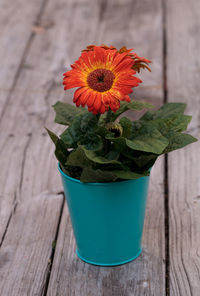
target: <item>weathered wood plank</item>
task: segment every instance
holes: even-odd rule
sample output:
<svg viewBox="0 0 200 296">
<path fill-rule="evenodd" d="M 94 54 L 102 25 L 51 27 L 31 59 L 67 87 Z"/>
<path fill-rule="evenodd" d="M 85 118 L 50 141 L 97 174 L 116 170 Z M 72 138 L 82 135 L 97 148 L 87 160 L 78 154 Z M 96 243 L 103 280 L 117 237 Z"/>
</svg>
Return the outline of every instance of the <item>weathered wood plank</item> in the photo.
<svg viewBox="0 0 200 296">
<path fill-rule="evenodd" d="M 32 134 L 30 133 L 23 135 L 15 135 L 14 131 L 10 135 L 3 134 L 0 143 L 0 160 L 2 168 L 0 171 L 0 182 L 1 186 L 0 193 L 0 246 L 9 220 L 16 205 L 32 198 L 32 196 L 37 196 L 39 193 L 47 190 L 55 193 L 60 192 L 62 188 L 59 176 L 57 172 L 57 164 L 54 155 L 51 143 L 45 131 L 41 130 Z M 56 130 L 59 134 L 59 129 Z M 54 182 L 50 181 L 54 179 Z"/>
<path fill-rule="evenodd" d="M 48 260 L 50 259 L 52 251 L 52 244 L 55 239 L 60 213 L 62 207 L 63 197 L 62 195 L 57 195 L 46 192 L 28 199 L 27 201 L 17 207 L 10 224 L 4 241 L 1 247 L 0 256 L 0 295 L 5 296 L 12 296 L 39 295 L 44 288 L 46 277 L 48 273 Z"/>
<path fill-rule="evenodd" d="M 180 151 L 174 152 L 168 156 L 169 160 L 168 170 L 169 180 L 169 218 L 170 226 L 169 230 L 170 244 L 170 295 L 193 296 L 198 296 L 200 292 L 200 234 L 199 230 L 200 220 L 200 201 L 199 197 L 200 193 L 200 184 L 199 179 L 200 171 L 199 160 L 200 143 L 198 142 Z M 200 134 L 200 104 L 199 95 L 200 91 L 199 78 L 199 58 L 200 44 L 198 36 L 200 29 L 200 2 L 196 0 L 188 1 L 183 0 L 181 1 L 166 1 L 167 17 L 167 70 L 168 92 L 168 99 L 170 102 L 181 101 L 188 103 L 187 112 L 193 116 L 193 120 L 190 126 L 191 133 L 198 138 Z"/>
<path fill-rule="evenodd" d="M 13 134 L 7 135 L 3 134 L 1 138 L 0 145 L 0 152 L 1 150 L 0 158 L 2 170 L 1 168 L 0 173 L 0 182 L 1 186 L 0 193 L 0 246 L 2 241 L 6 228 L 8 222 L 16 205 L 16 201 L 19 190 L 21 180 L 24 155 L 24 150 L 29 137 L 25 135 L 25 136 L 21 137 L 20 141 L 16 141 Z"/>
<path fill-rule="evenodd" d="M 143 254 L 135 261 L 124 266 L 111 268 L 102 268 L 89 265 L 80 261 L 75 254 L 75 245 L 68 214 L 66 209 L 63 215 L 55 253 L 48 291 L 47 295 L 51 296 L 58 295 L 91 295 L 103 295 L 107 296 L 114 295 L 165 295 L 165 260 L 164 217 L 164 164 L 163 159 L 160 159 L 153 170 L 144 231 Z M 149 100 L 157 105 L 161 104 L 163 100 L 162 77 L 162 34 L 161 1 L 111 1 L 104 2 L 105 6 L 101 14 L 101 20 L 98 26 L 98 34 L 92 43 L 103 43 L 112 44 L 118 47 L 126 44 L 131 47 L 135 46 L 136 51 L 142 49 L 141 54 L 150 58 L 155 62 L 152 66 L 153 74 L 146 74 L 144 80 L 144 86 L 142 86 L 135 91 L 135 95 L 141 98 L 147 99 L 147 94 Z M 80 25 L 76 24 L 73 32 L 80 31 Z M 86 37 L 85 42 L 91 43 L 91 39 Z M 71 39 L 71 47 L 75 46 L 75 42 Z M 149 40 L 144 44 L 144 40 Z M 148 78 L 151 76 L 155 78 Z"/>
<path fill-rule="evenodd" d="M 31 39 L 34 34 L 32 30 L 33 25 L 38 21 L 41 13 L 43 9 L 43 1 L 37 0 L 28 2 L 23 0 L 18 0 L 14 1 L 10 0 L 1 0 L 0 3 L 0 58 L 1 62 L 0 73 L 0 113 L 4 110 L 10 92 L 15 85 L 18 78 L 18 75 L 24 59 L 27 50 L 30 45 Z"/>
<path fill-rule="evenodd" d="M 21 68 L 28 66 L 23 63 L 34 36 L 33 25 L 39 21 L 45 5 L 45 1 L 41 1 L 39 0 L 27 2 L 20 0 L 13 1 L 7 0 L 1 0 L 0 5 L 0 45 L 1 43 L 0 52 L 1 63 L 0 72 L 0 113 L 3 115 L 9 105 L 14 105 L 17 97 L 16 93 L 17 91 L 19 97 L 23 92 L 23 85 L 16 87 Z M 1 164 L 4 165 L 4 170 L 1 170 L 0 175 L 1 186 L 0 193 L 0 245 L 5 231 L 6 227 L 14 209 L 19 189 L 19 185 L 21 181 L 22 168 L 24 159 L 24 152 L 30 136 L 26 134 L 21 135 L 20 140 L 16 136 L 14 129 L 10 132 L 7 128 L 7 122 L 12 121 L 12 117 L 6 117 L 5 127 L 1 126 Z M 10 95 L 14 89 L 14 95 L 10 102 Z M 0 121 L 4 118 L 1 115 Z M 10 160 L 12 157 L 12 163 Z"/>
</svg>

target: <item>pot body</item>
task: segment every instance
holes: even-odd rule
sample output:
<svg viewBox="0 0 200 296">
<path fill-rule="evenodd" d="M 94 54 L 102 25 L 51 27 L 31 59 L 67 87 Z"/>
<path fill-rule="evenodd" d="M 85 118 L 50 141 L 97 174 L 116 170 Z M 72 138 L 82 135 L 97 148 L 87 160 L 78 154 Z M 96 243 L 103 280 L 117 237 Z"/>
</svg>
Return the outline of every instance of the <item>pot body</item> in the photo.
<svg viewBox="0 0 200 296">
<path fill-rule="evenodd" d="M 61 174 L 64 191 L 70 215 L 77 247 L 77 255 L 84 261 L 91 264 L 106 266 L 112 266 L 126 263 L 138 257 L 142 251 L 141 244 L 146 204 L 148 189 L 149 177 L 144 177 L 134 180 L 130 180 L 108 183 L 84 183 L 65 175 L 59 166 L 59 170 Z"/>
</svg>

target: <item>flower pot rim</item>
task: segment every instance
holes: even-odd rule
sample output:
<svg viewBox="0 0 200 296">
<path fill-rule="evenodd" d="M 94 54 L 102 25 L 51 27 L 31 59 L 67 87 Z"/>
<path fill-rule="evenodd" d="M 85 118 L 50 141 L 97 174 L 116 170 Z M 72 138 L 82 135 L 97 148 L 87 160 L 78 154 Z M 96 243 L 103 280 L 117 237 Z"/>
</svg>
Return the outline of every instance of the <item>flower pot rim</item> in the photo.
<svg viewBox="0 0 200 296">
<path fill-rule="evenodd" d="M 143 177 L 136 179 L 128 179 L 116 182 L 115 181 L 113 182 L 98 182 L 100 183 L 96 182 L 83 182 L 75 178 L 73 178 L 63 172 L 61 168 L 60 163 L 58 163 L 58 169 L 61 174 L 62 175 L 66 178 L 74 182 L 76 182 L 83 185 L 101 186 L 111 186 L 112 184 L 116 184 L 134 181 L 136 181 L 142 178 L 145 178 Z M 145 176 L 148 177 L 150 176 Z M 151 169 L 150 170 L 151 172 Z"/>
</svg>

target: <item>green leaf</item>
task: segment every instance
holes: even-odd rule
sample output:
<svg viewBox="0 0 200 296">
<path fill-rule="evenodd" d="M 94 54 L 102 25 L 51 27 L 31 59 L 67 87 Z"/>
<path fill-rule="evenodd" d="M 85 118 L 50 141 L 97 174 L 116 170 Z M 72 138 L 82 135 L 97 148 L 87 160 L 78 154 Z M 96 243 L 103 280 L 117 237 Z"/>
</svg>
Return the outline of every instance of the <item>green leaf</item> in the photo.
<svg viewBox="0 0 200 296">
<path fill-rule="evenodd" d="M 92 162 L 90 160 L 89 161 L 85 155 L 84 151 L 80 145 L 76 150 L 72 151 L 69 156 L 67 161 L 67 165 L 71 166 L 75 166 L 83 168 L 86 167 L 91 166 Z"/>
<path fill-rule="evenodd" d="M 125 180 L 133 179 L 137 179 L 142 177 L 150 175 L 149 174 L 149 172 L 145 172 L 142 174 L 136 173 L 131 171 L 117 170 L 113 170 L 112 172 L 117 178 L 122 179 L 127 179 Z"/>
<path fill-rule="evenodd" d="M 109 171 L 101 170 L 99 169 L 95 170 L 90 167 L 86 167 L 88 168 L 84 168 L 82 173 L 80 179 L 82 182 L 112 182 L 117 180 L 118 179 L 123 179 L 128 180 L 133 179 L 137 179 L 144 176 L 148 176 L 149 174 L 149 172 L 145 172 L 142 174 L 135 173 L 130 171 L 116 170 Z"/>
<path fill-rule="evenodd" d="M 131 139 L 131 141 L 127 140 L 128 141 L 127 146 L 132 149 L 141 151 L 154 153 L 157 154 L 161 154 L 168 144 L 168 142 L 167 138 L 162 135 L 155 126 L 149 123 L 142 122 L 142 123 L 138 122 L 134 122 L 132 134 Z"/>
<path fill-rule="evenodd" d="M 70 154 L 68 158 L 67 165 L 76 166 L 83 168 L 85 167 L 92 166 L 100 167 L 102 166 L 107 168 L 111 167 L 113 168 L 117 168 L 121 169 L 124 168 L 121 162 L 120 162 L 116 160 L 111 160 L 104 157 L 98 155 L 95 151 L 89 150 L 88 150 L 83 146 L 79 145 L 77 149 Z"/>
<path fill-rule="evenodd" d="M 123 164 L 121 162 L 114 159 L 109 159 L 105 157 L 101 156 L 99 156 L 96 152 L 91 150 L 87 150 L 84 146 L 79 145 L 79 147 L 74 151 L 70 154 L 67 164 L 71 165 L 84 167 L 93 165 L 94 166 L 103 166 L 107 167 L 107 168 L 111 166 L 113 168 L 123 168 Z"/>
<path fill-rule="evenodd" d="M 165 137 L 167 134 L 167 132 L 171 130 L 179 132 L 185 131 L 192 118 L 192 116 L 185 115 L 181 114 L 177 114 L 167 118 L 160 118 L 151 121 L 152 124 L 157 127 L 157 128 Z"/>
<path fill-rule="evenodd" d="M 159 155 L 151 153 L 144 152 L 133 150 L 127 147 L 127 148 L 122 151 L 120 155 L 120 161 L 124 164 L 128 166 L 131 171 L 134 170 L 134 172 L 142 172 L 147 170 L 152 167 Z"/>
<path fill-rule="evenodd" d="M 127 139 L 123 137 L 116 138 L 106 137 L 115 143 L 115 148 L 119 151 L 121 151 L 128 147 L 131 149 L 139 151 L 149 152 L 157 154 L 161 154 L 167 146 L 169 142 L 168 141 L 166 137 L 165 137 L 151 124 L 143 122 L 134 122 L 131 138 Z"/>
<path fill-rule="evenodd" d="M 129 138 L 131 135 L 132 129 L 132 125 L 133 125 L 132 121 L 125 117 L 124 117 L 120 119 L 120 124 L 122 127 L 123 128 L 122 137 Z"/>
<path fill-rule="evenodd" d="M 46 129 L 50 137 L 54 143 L 56 148 L 55 151 L 55 155 L 57 159 L 60 163 L 63 167 L 64 166 L 67 160 L 67 158 L 69 154 L 68 149 L 67 151 L 67 147 L 62 140 L 57 137 L 57 135 L 50 131 L 51 130 Z"/>
<path fill-rule="evenodd" d="M 118 160 L 118 159 L 120 155 L 120 153 L 118 151 L 112 150 L 112 147 L 111 149 L 105 156 L 106 159 L 111 160 Z"/>
<path fill-rule="evenodd" d="M 112 134 L 105 126 L 101 125 L 97 127 L 96 132 L 97 134 L 103 137 L 104 137 L 108 134 Z"/>
<path fill-rule="evenodd" d="M 123 167 L 121 162 L 120 162 L 116 160 L 110 160 L 104 157 L 100 156 L 97 155 L 94 151 L 88 150 L 84 147 L 82 146 L 78 146 L 84 151 L 86 158 L 87 156 L 87 159 L 96 164 L 103 165 L 114 165 L 118 167 Z"/>
<path fill-rule="evenodd" d="M 166 103 L 168 104 L 164 104 L 159 110 L 148 111 L 139 119 L 141 120 L 150 121 L 148 120 L 153 120 L 161 118 L 167 118 L 173 116 L 177 114 L 183 114 L 186 107 L 186 104 L 182 103 Z"/>
<path fill-rule="evenodd" d="M 80 178 L 80 181 L 85 182 L 112 182 L 116 180 L 117 178 L 112 172 L 100 170 L 100 169 L 95 170 L 90 167 L 86 167 L 88 168 L 84 168 Z"/>
<path fill-rule="evenodd" d="M 197 139 L 192 136 L 188 134 L 181 133 L 173 131 L 169 131 L 168 134 L 169 144 L 166 148 L 164 152 L 165 153 L 171 152 L 171 151 L 179 149 L 185 147 L 187 145 L 197 141 Z"/>
<path fill-rule="evenodd" d="M 56 145 L 55 155 L 58 161 L 64 166 L 67 160 L 67 159 L 69 152 L 67 151 L 67 147 L 65 145 L 62 140 L 59 139 Z"/>
<path fill-rule="evenodd" d="M 57 142 L 59 139 L 57 135 L 51 131 L 49 129 L 45 128 L 48 134 L 55 145 L 57 144 Z"/>
<path fill-rule="evenodd" d="M 68 147 L 75 148 L 80 144 L 84 145 L 89 149 L 97 151 L 98 150 L 102 149 L 103 145 L 101 138 L 96 132 L 97 126 L 97 121 L 98 123 L 96 116 L 91 113 L 87 112 L 89 113 L 82 114 L 78 116 L 76 116 L 71 125 L 61 134 L 61 138 L 63 141 Z"/>
<path fill-rule="evenodd" d="M 158 111 L 148 112 L 139 120 L 144 122 L 149 123 L 155 126 L 164 137 L 168 139 L 169 144 L 163 152 L 163 154 L 174 150 L 179 149 L 187 145 L 196 141 L 195 138 L 187 134 L 182 134 L 181 132 L 185 131 L 192 118 L 191 116 L 185 115 L 183 114 L 187 104 L 181 103 L 168 103 L 161 107 Z"/>
<path fill-rule="evenodd" d="M 146 108 L 153 108 L 154 106 L 152 104 L 135 100 L 128 103 L 129 102 L 124 102 L 124 101 L 120 103 L 120 108 L 114 113 L 112 113 L 111 121 L 115 121 L 120 115 L 128 110 L 138 110 L 138 111 L 142 110 Z"/>
<path fill-rule="evenodd" d="M 65 172 L 65 173 L 73 178 L 80 179 L 80 176 L 82 172 L 82 168 L 75 166 L 71 166 L 66 164 L 64 168 L 61 169 Z"/>
<path fill-rule="evenodd" d="M 170 117 L 170 116 L 178 113 L 182 113 L 183 114 L 187 105 L 184 103 L 167 103 L 163 105 L 158 111 L 157 113 L 156 111 L 156 115 L 154 119 L 161 118 L 166 118 Z"/>
<path fill-rule="evenodd" d="M 58 101 L 53 107 L 56 113 L 55 122 L 64 125 L 68 125 L 74 120 L 75 116 L 82 114 L 87 112 L 87 110 L 81 107 L 76 107 L 72 105 L 67 103 L 63 103 Z"/>
<path fill-rule="evenodd" d="M 151 167 L 152 167 L 158 157 L 158 155 L 152 154 L 141 154 L 141 155 L 137 157 L 133 157 L 132 159 L 141 171 L 142 170 L 147 170 Z"/>
</svg>

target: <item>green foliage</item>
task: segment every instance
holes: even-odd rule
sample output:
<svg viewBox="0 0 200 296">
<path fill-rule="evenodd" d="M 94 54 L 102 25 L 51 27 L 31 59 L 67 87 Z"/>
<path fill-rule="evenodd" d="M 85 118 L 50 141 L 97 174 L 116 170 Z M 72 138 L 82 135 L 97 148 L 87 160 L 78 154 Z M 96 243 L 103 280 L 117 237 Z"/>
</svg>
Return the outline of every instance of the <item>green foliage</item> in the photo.
<svg viewBox="0 0 200 296">
<path fill-rule="evenodd" d="M 132 124 L 132 128 L 131 135 L 127 138 L 124 137 L 114 138 L 107 136 L 107 139 L 109 139 L 115 143 L 116 150 L 120 149 L 120 151 L 127 147 L 133 150 L 139 151 L 150 152 L 157 154 L 161 154 L 167 146 L 169 142 L 166 137 L 163 136 L 156 127 L 150 123 L 142 122 L 137 122 Z"/>
<path fill-rule="evenodd" d="M 101 169 L 96 169 L 96 170 L 90 167 L 85 167 L 87 168 L 84 168 L 82 173 L 80 177 L 80 181 L 85 182 L 111 182 L 116 181 L 117 178 L 112 172 L 100 170 Z"/>
<path fill-rule="evenodd" d="M 72 105 L 67 103 L 63 103 L 58 101 L 53 107 L 56 113 L 55 122 L 59 124 L 66 125 L 67 125 L 71 124 L 74 119 L 75 116 L 82 114 L 86 112 L 87 112 L 86 109 L 79 107 L 81 108 L 78 108 Z"/>
<path fill-rule="evenodd" d="M 186 107 L 186 104 L 182 103 L 166 103 L 168 104 L 164 104 L 159 110 L 147 111 L 141 119 L 142 120 L 148 120 L 163 119 L 168 118 L 174 115 L 179 114 L 183 114 Z"/>
<path fill-rule="evenodd" d="M 97 126 L 97 117 L 95 116 L 91 113 L 87 112 L 87 113 L 76 116 L 69 127 L 61 134 L 61 138 L 66 145 L 70 148 L 77 148 L 79 144 L 81 145 L 85 145 L 88 149 L 95 150 L 99 150 L 103 147 L 103 143 L 100 136 L 96 134 Z"/>
<path fill-rule="evenodd" d="M 185 131 L 192 118 L 193 117 L 182 114 L 175 114 L 170 117 L 166 118 L 160 118 L 152 120 L 151 123 L 158 129 L 165 134 L 169 130 L 173 130 L 179 132 Z"/>
<path fill-rule="evenodd" d="M 71 153 L 69 153 L 65 144 L 62 140 L 63 139 L 58 138 L 54 133 L 47 129 L 46 129 L 50 137 L 54 143 L 56 148 L 55 151 L 55 155 L 56 157 L 63 167 L 64 167 L 67 161 L 68 155 Z"/>
<path fill-rule="evenodd" d="M 134 101 L 130 103 L 122 102 L 120 108 L 114 113 L 109 114 L 110 125 L 105 115 L 100 118 L 82 108 L 77 108 L 70 105 L 58 102 L 54 106 L 56 113 L 56 117 L 55 122 L 70 126 L 58 137 L 52 132 L 47 129 L 48 133 L 55 145 L 55 154 L 64 172 L 74 178 L 80 179 L 83 182 L 111 182 L 132 179 L 136 179 L 148 175 L 151 168 L 159 155 L 181 148 L 198 140 L 185 132 L 192 116 L 184 115 L 186 105 L 182 103 L 169 103 L 164 105 L 158 110 L 147 111 L 139 120 L 133 121 L 123 116 L 118 123 L 112 123 L 124 112 L 128 110 L 141 110 L 145 108 L 152 108 L 151 104 Z M 120 133 L 116 133 L 116 129 L 120 129 Z"/>
<path fill-rule="evenodd" d="M 88 168 L 84 168 L 82 173 L 80 177 L 80 180 L 83 182 L 112 182 L 117 180 L 118 179 L 128 180 L 133 179 L 137 179 L 141 177 L 149 175 L 148 173 L 141 174 L 135 173 L 131 171 L 119 170 L 105 171 L 107 170 L 96 169 L 96 170 L 90 167 L 86 167 Z"/>
<path fill-rule="evenodd" d="M 169 140 L 169 144 L 166 148 L 164 152 L 165 153 L 166 153 L 185 147 L 187 145 L 197 141 L 197 139 L 192 136 L 188 134 L 181 133 L 174 131 L 169 131 L 167 135 L 167 136 Z"/>
<path fill-rule="evenodd" d="M 132 130 L 132 121 L 125 117 L 124 117 L 120 119 L 120 124 L 122 127 L 123 132 L 122 133 L 122 137 L 127 138 L 129 138 L 131 136 Z"/>
<path fill-rule="evenodd" d="M 68 158 L 67 165 L 75 166 L 83 168 L 86 167 L 92 166 L 95 168 L 102 168 L 102 167 L 107 169 L 110 168 L 120 169 L 124 169 L 124 165 L 119 161 L 113 159 L 109 159 L 100 155 L 98 155 L 95 151 L 89 150 L 87 150 L 84 146 L 80 145 L 79 144 L 78 148 L 71 153 Z"/>
</svg>

